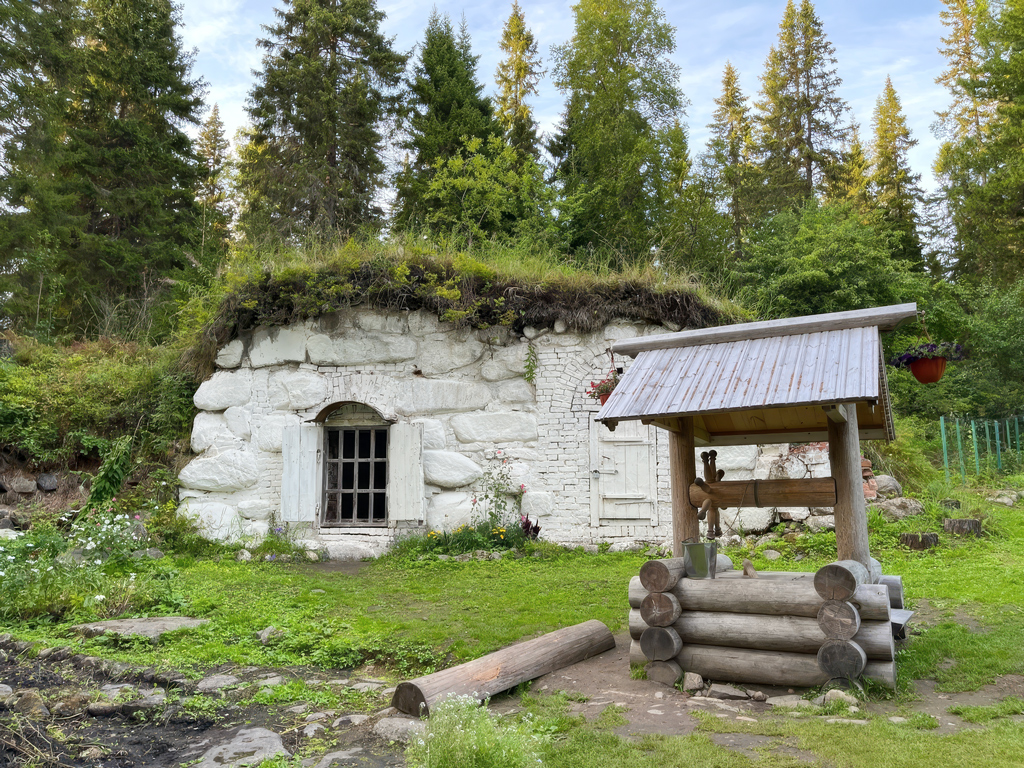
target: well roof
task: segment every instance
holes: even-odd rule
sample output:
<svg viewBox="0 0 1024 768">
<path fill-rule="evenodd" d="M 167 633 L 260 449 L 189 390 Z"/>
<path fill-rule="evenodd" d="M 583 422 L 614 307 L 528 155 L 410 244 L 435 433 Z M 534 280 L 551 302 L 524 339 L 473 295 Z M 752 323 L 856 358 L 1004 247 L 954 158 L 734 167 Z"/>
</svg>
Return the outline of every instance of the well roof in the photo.
<svg viewBox="0 0 1024 768">
<path fill-rule="evenodd" d="M 872 309 L 712 328 L 620 341 L 612 347 L 613 352 L 637 357 L 597 416 L 611 429 L 622 420 L 639 420 L 672 429 L 676 418 L 695 415 L 695 436 L 698 444 L 719 445 L 826 440 L 828 409 L 839 406 L 856 407 L 860 439 L 893 439 L 892 417 L 879 331 L 891 329 L 916 315 L 916 303 Z"/>
</svg>

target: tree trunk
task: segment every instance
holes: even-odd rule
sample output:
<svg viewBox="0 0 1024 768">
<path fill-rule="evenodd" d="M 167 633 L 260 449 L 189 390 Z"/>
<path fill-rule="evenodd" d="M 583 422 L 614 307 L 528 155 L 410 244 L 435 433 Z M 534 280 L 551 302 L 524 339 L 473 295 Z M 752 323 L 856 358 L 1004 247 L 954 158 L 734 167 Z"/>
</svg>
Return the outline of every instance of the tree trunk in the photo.
<svg viewBox="0 0 1024 768">
<path fill-rule="evenodd" d="M 819 668 L 815 654 L 796 653 L 705 645 L 685 644 L 677 660 L 685 671 L 695 673 L 707 680 L 738 683 L 774 685 L 789 687 L 811 687 L 821 685 L 830 678 Z"/>
<path fill-rule="evenodd" d="M 640 582 L 645 589 L 651 592 L 667 592 L 685 575 L 684 557 L 674 558 L 648 561 L 642 565 L 639 574 Z"/>
<path fill-rule="evenodd" d="M 591 620 L 508 647 L 475 660 L 407 682 L 399 683 L 391 704 L 402 712 L 415 716 L 427 715 L 434 704 L 449 695 L 471 695 L 481 701 L 524 682 L 591 657 L 615 647 L 615 641 L 609 629 L 601 621 Z"/>
<path fill-rule="evenodd" d="M 960 536 L 973 536 L 977 537 L 982 535 L 981 520 L 975 519 L 947 519 L 943 521 L 944 532 Z"/>
<path fill-rule="evenodd" d="M 806 617 L 694 611 L 684 611 L 673 627 L 684 644 L 709 645 L 746 648 L 758 650 L 813 654 L 829 641 L 816 619 Z M 892 660 L 896 656 L 891 624 L 888 620 L 865 621 L 852 639 L 862 646 L 871 659 Z"/>
<path fill-rule="evenodd" d="M 783 616 L 802 616 L 816 619 L 823 600 L 815 590 L 812 578 L 768 578 L 764 572 L 759 572 L 757 579 L 735 578 L 717 578 L 713 580 L 681 579 L 672 592 L 678 598 L 682 611 L 721 611 L 737 613 Z M 858 588 L 849 601 L 857 606 L 863 620 L 889 620 L 890 613 L 889 599 L 885 588 L 878 585 L 865 585 Z"/>
<path fill-rule="evenodd" d="M 643 632 L 639 644 L 645 658 L 654 661 L 665 661 L 676 658 L 682 648 L 682 642 L 677 631 L 671 627 L 650 627 Z"/>
<path fill-rule="evenodd" d="M 859 586 L 870 583 L 869 571 L 866 565 L 854 560 L 846 560 L 832 563 L 821 568 L 814 574 L 814 587 L 820 597 L 825 600 L 848 600 L 853 596 Z"/>
<path fill-rule="evenodd" d="M 650 592 L 644 599 L 641 605 L 640 611 L 642 619 L 650 626 L 666 627 L 674 623 L 679 617 L 681 608 L 677 597 L 670 592 Z"/>
<path fill-rule="evenodd" d="M 865 651 L 855 641 L 841 640 L 827 640 L 817 653 L 817 660 L 819 665 L 829 678 L 845 678 L 854 679 L 860 676 L 864 670 L 867 660 Z"/>
</svg>

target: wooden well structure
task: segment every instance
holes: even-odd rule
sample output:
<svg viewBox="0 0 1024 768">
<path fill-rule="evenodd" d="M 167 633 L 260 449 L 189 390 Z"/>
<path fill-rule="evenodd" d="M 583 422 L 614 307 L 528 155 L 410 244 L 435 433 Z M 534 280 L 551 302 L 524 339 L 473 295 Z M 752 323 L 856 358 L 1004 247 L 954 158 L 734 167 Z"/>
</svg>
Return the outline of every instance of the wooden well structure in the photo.
<svg viewBox="0 0 1024 768">
<path fill-rule="evenodd" d="M 785 587 L 723 578 L 720 586 L 702 586 L 711 593 L 696 599 L 697 588 L 668 577 L 660 588 L 631 585 L 631 607 L 636 612 L 644 598 L 657 627 L 631 615 L 634 639 L 649 629 L 646 645 L 674 667 L 662 674 L 666 680 L 689 665 L 718 679 L 798 685 L 831 677 L 868 675 L 894 685 L 894 657 L 875 621 L 889 630 L 890 609 L 902 609 L 902 586 L 897 577 L 882 577 L 880 564 L 870 556 L 860 457 L 860 440 L 895 438 L 880 334 L 916 317 L 916 303 L 712 328 L 618 341 L 612 353 L 636 358 L 596 417 L 613 431 L 620 421 L 638 420 L 670 431 L 673 555 L 682 558 L 683 542 L 700 540 L 700 518 L 707 517 L 709 535 L 714 537 L 718 508 L 750 506 L 833 506 L 839 563 L 825 568 L 811 580 L 808 574 L 792 574 Z M 832 477 L 801 480 L 727 481 L 714 465 L 713 446 L 828 441 Z M 737 650 L 706 645 L 716 626 L 732 635 L 756 638 Z M 865 669 L 863 644 L 878 648 L 875 660 L 885 663 L 884 671 Z M 698 476 L 695 450 L 705 446 L 703 477 Z M 798 657 L 817 646 L 817 667 Z M 680 620 L 680 603 L 696 611 Z M 865 612 L 870 624 L 861 633 L 861 614 Z M 674 572 L 680 564 L 667 560 L 664 567 Z M 765 677 L 761 670 L 772 667 L 778 672 Z M 739 659 L 721 666 L 725 655 Z M 802 624 L 814 621 L 822 633 Z M 695 637 L 693 645 L 676 638 Z"/>
</svg>

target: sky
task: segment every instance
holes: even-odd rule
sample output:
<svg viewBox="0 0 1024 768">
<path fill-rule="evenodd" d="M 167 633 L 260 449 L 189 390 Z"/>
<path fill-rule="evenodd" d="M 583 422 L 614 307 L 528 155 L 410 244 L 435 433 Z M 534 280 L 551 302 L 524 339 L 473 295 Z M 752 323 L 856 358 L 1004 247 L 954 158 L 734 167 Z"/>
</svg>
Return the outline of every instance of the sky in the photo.
<svg viewBox="0 0 1024 768">
<path fill-rule="evenodd" d="M 814 7 L 836 52 L 841 95 L 848 103 L 866 144 L 872 139 L 872 112 L 887 76 L 891 77 L 917 146 L 910 151 L 910 163 L 927 190 L 935 187 L 930 171 L 939 146 L 931 130 L 936 110 L 944 109 L 950 97 L 934 80 L 946 66 L 937 49 L 945 32 L 939 18 L 942 0 L 818 0 Z M 786 0 L 768 2 L 733 0 L 661 0 L 667 21 L 675 27 L 676 50 L 671 58 L 680 68 L 680 86 L 690 103 L 686 117 L 694 156 L 704 148 L 726 61 L 736 66 L 745 95 L 756 98 L 765 61 L 776 39 Z M 275 23 L 274 9 L 285 0 L 180 0 L 183 27 L 179 30 L 186 48 L 197 51 L 193 72 L 207 81 L 207 104 L 218 103 L 229 136 L 246 123 L 245 102 L 263 55 L 255 40 L 267 36 L 261 26 Z M 534 31 L 547 74 L 532 105 L 542 131 L 552 131 L 563 108 L 564 98 L 551 81 L 551 46 L 567 42 L 573 31 L 572 1 L 520 0 L 528 26 Z M 501 57 L 499 41 L 512 2 L 469 4 L 438 0 L 435 7 L 457 22 L 465 15 L 475 55 L 479 55 L 478 76 L 488 94 L 495 93 L 494 72 Z M 378 8 L 386 14 L 382 29 L 399 51 L 410 52 L 422 39 L 432 4 L 423 0 L 378 0 Z"/>
</svg>

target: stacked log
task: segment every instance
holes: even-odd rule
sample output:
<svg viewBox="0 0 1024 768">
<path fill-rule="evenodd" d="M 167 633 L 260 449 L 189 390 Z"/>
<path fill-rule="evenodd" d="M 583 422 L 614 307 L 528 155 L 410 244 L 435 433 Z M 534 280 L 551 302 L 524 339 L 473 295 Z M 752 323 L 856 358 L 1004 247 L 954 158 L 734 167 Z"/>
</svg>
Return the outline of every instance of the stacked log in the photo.
<svg viewBox="0 0 1024 768">
<path fill-rule="evenodd" d="M 756 579 L 744 578 L 740 572 L 729 572 L 716 579 L 687 579 L 674 559 L 647 562 L 629 584 L 631 663 L 646 661 L 648 678 L 673 685 L 686 670 L 717 681 L 794 686 L 817 686 L 837 677 L 868 677 L 890 687 L 895 687 L 895 649 L 890 617 L 894 602 L 902 603 L 902 583 L 899 577 L 884 577 L 875 585 L 870 570 L 858 562 L 835 562 L 814 573 L 761 572 Z"/>
</svg>

